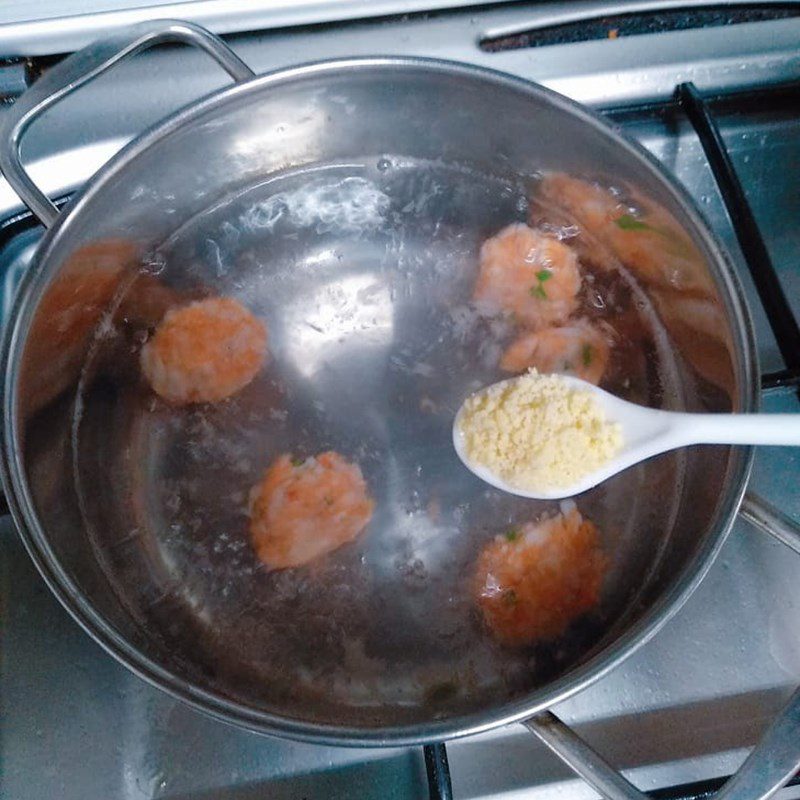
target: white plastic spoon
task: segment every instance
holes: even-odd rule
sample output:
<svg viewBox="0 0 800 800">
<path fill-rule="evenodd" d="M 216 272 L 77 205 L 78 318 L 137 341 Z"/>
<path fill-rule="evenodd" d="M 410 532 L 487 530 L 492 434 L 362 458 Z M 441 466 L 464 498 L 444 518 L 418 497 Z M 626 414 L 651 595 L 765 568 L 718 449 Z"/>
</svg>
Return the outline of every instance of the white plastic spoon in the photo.
<svg viewBox="0 0 800 800">
<path fill-rule="evenodd" d="M 548 491 L 544 490 L 531 491 L 512 486 L 487 468 L 470 460 L 466 453 L 465 437 L 460 430 L 464 403 L 456 415 L 453 426 L 453 442 L 459 458 L 478 477 L 497 488 L 516 495 L 536 499 L 559 499 L 579 494 L 637 463 L 664 452 L 688 445 L 705 444 L 776 445 L 800 446 L 800 414 L 705 414 L 674 412 L 648 408 L 621 399 L 587 382 L 571 376 L 558 376 L 569 388 L 591 393 L 609 421 L 620 423 L 623 444 L 620 452 L 600 468 L 587 474 L 573 484 Z M 493 386 L 505 385 L 520 378 L 513 378 Z M 488 387 L 475 394 L 481 394 L 492 387 Z"/>
</svg>

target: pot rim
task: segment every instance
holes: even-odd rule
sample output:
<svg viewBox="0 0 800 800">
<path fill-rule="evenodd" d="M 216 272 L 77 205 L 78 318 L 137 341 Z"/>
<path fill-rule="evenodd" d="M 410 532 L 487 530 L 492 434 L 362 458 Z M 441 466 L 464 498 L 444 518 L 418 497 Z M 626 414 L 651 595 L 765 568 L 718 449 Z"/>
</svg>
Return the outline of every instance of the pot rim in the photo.
<svg viewBox="0 0 800 800">
<path fill-rule="evenodd" d="M 659 179 L 685 213 L 717 268 L 714 277 L 732 326 L 739 379 L 737 402 L 741 412 L 756 411 L 759 402 L 758 359 L 752 322 L 741 283 L 732 267 L 732 259 L 710 229 L 693 199 L 649 152 L 594 111 L 540 84 L 489 68 L 441 59 L 373 56 L 320 61 L 277 70 L 219 90 L 173 113 L 128 143 L 99 170 L 74 197 L 45 236 L 19 288 L 2 343 L 3 385 L 3 421 L 0 437 L 2 481 L 16 527 L 28 553 L 56 598 L 94 641 L 140 678 L 215 718 L 255 731 L 315 743 L 356 746 L 407 746 L 467 736 L 523 720 L 580 692 L 616 667 L 654 636 L 680 609 L 704 577 L 730 531 L 744 493 L 753 461 L 753 448 L 737 448 L 730 453 L 725 486 L 712 526 L 715 530 L 669 588 L 629 629 L 586 661 L 520 699 L 481 711 L 441 720 L 379 728 L 320 724 L 265 712 L 193 685 L 145 656 L 98 613 L 59 564 L 38 521 L 26 483 L 15 416 L 20 351 L 46 275 L 45 267 L 55 242 L 66 233 L 83 208 L 105 183 L 145 150 L 183 125 L 242 95 L 313 75 L 380 68 L 425 70 L 459 75 L 510 88 L 524 94 L 541 97 L 613 139 Z"/>
</svg>

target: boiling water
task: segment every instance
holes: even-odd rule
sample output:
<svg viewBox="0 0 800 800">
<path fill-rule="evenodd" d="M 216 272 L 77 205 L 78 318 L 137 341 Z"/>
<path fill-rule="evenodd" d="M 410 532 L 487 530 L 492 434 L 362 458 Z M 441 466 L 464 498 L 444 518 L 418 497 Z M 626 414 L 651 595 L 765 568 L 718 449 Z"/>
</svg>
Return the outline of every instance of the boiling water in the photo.
<svg viewBox="0 0 800 800">
<path fill-rule="evenodd" d="M 483 628 L 472 597 L 471 574 L 479 549 L 499 533 L 558 509 L 556 504 L 516 498 L 487 487 L 463 467 L 451 447 L 453 414 L 469 392 L 507 376 L 496 365 L 515 328 L 507 318 L 482 315 L 471 303 L 481 242 L 509 223 L 535 218 L 580 248 L 574 228 L 535 204 L 536 176 L 505 180 L 455 166 L 387 158 L 285 174 L 223 200 L 176 231 L 146 266 L 177 303 L 201 296 L 233 295 L 268 326 L 270 358 L 256 380 L 236 397 L 218 404 L 172 409 L 154 397 L 140 378 L 137 356 L 149 330 L 125 316 L 110 344 L 98 347 L 75 428 L 76 469 L 83 510 L 99 558 L 131 613 L 202 680 L 257 706 L 320 721 L 361 723 L 403 721 L 461 713 L 529 691 L 583 658 L 630 605 L 652 566 L 652 548 L 637 547 L 637 531 L 666 536 L 679 495 L 679 461 L 671 456 L 640 466 L 579 498 L 578 508 L 598 525 L 612 563 L 600 609 L 576 624 L 560 642 L 516 651 L 497 646 Z M 356 540 L 305 568 L 270 571 L 256 559 L 248 535 L 248 492 L 281 453 L 303 457 L 333 449 L 360 465 L 377 507 L 369 526 Z M 617 341 L 603 386 L 635 401 L 656 405 L 678 405 L 674 364 L 646 298 L 625 272 L 594 270 L 586 264 L 580 314 L 614 327 Z M 116 506 L 95 502 L 92 489 L 99 465 L 115 487 Z"/>
</svg>

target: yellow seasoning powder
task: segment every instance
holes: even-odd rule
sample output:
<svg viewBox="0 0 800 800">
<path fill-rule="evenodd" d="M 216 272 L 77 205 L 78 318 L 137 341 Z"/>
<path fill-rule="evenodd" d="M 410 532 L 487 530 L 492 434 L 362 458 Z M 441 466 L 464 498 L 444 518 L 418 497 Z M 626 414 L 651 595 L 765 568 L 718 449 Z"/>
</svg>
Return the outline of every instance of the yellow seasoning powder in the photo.
<svg viewBox="0 0 800 800">
<path fill-rule="evenodd" d="M 460 419 L 459 429 L 464 439 L 464 451 L 471 462 L 483 466 L 514 488 L 531 491 L 549 491 L 572 485 L 613 458 L 622 447 L 622 437 L 619 424 L 607 420 L 604 411 L 590 392 L 573 389 L 557 375 L 543 375 L 531 369 L 527 374 L 491 387 L 466 400 Z"/>
</svg>

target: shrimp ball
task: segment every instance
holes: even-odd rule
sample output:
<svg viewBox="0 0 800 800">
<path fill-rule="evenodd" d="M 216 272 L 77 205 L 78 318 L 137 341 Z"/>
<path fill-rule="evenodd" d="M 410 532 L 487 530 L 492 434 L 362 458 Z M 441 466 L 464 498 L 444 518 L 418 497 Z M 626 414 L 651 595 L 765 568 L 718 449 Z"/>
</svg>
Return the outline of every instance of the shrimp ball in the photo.
<svg viewBox="0 0 800 800">
<path fill-rule="evenodd" d="M 267 333 L 265 325 L 235 299 L 222 297 L 202 300 L 167 312 L 151 339 L 144 346 L 141 353 L 141 367 L 146 378 L 157 394 L 174 405 L 217 402 L 234 395 L 250 383 L 264 363 L 267 353 Z"/>
<path fill-rule="evenodd" d="M 44 292 L 27 338 L 26 353 L 22 368 L 21 387 L 26 404 L 35 409 L 43 407 L 77 381 L 93 337 L 104 315 L 112 309 L 115 296 L 123 284 L 126 270 L 136 264 L 136 249 L 133 243 L 120 239 L 103 239 L 80 247 L 66 260 L 60 272 Z"/>
<path fill-rule="evenodd" d="M 563 322 L 574 312 L 578 304 L 577 296 L 581 282 L 576 253 L 567 245 L 519 222 L 508 226 L 486 241 L 481 248 L 479 274 L 474 292 L 474 301 L 493 312 L 502 311 L 511 312 L 521 324 L 534 329 Z"/>
<path fill-rule="evenodd" d="M 546 174 L 539 186 L 542 199 L 547 203 L 561 208 L 604 245 L 611 248 L 616 257 L 637 275 L 649 283 L 690 292 L 714 292 L 710 275 L 697 248 L 674 217 L 663 208 L 637 195 L 632 199 L 641 209 L 633 216 L 628 204 L 607 188 L 561 173 Z"/>
<path fill-rule="evenodd" d="M 511 343 L 502 356 L 500 366 L 504 371 L 517 373 L 522 372 L 534 367 L 540 372 L 570 374 L 596 385 L 601 381 L 609 359 L 609 343 L 601 331 L 585 320 L 580 319 L 566 326 L 547 328 L 539 331 L 524 333 Z"/>
<path fill-rule="evenodd" d="M 598 602 L 607 562 L 600 546 L 599 532 L 592 522 L 583 518 L 573 503 L 564 503 L 562 513 L 512 529 L 494 538 L 479 555 L 473 579 L 476 599 L 486 625 L 493 636 L 504 645 L 520 646 L 558 638 L 575 619 L 589 610 Z"/>
<path fill-rule="evenodd" d="M 374 507 L 359 466 L 348 462 L 340 455 L 331 451 L 303 460 L 283 454 L 268 468 L 261 482 L 252 489 L 250 499 L 250 531 L 257 555 L 269 568 L 297 567 L 308 563 L 355 539 L 370 521 Z"/>
</svg>

